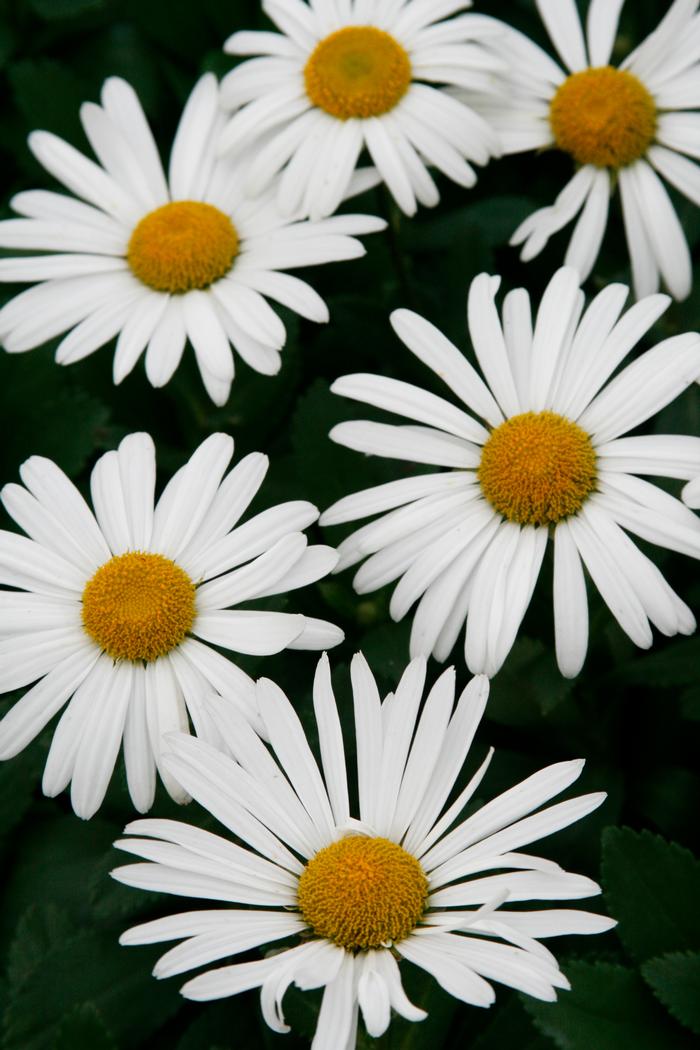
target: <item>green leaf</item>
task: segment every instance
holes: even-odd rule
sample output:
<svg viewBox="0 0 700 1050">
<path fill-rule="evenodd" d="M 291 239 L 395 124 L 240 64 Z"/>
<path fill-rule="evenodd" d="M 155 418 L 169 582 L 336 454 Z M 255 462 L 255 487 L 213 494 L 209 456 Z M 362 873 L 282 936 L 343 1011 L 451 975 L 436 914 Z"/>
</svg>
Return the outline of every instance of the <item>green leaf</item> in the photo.
<svg viewBox="0 0 700 1050">
<path fill-rule="evenodd" d="M 642 974 L 656 996 L 676 1019 L 700 1036 L 700 952 L 676 952 L 652 959 L 643 965 Z"/>
<path fill-rule="evenodd" d="M 30 906 L 18 922 L 15 935 L 8 952 L 7 973 L 10 989 L 17 989 L 37 969 L 45 955 L 68 938 L 74 931 L 68 915 L 54 905 L 37 903 Z"/>
<path fill-rule="evenodd" d="M 453 246 L 456 240 L 467 238 L 477 230 L 490 248 L 508 243 L 510 237 L 517 227 L 537 207 L 532 199 L 527 197 L 502 195 L 481 200 L 415 225 L 413 236 L 416 246 L 434 251 Z"/>
<path fill-rule="evenodd" d="M 156 982 L 149 973 L 158 953 L 152 950 L 136 959 L 133 950 L 119 947 L 115 935 L 86 931 L 63 941 L 45 953 L 33 971 L 19 987 L 11 990 L 4 1020 L 4 1050 L 49 1050 L 55 1043 L 69 1013 L 86 1002 L 93 1003 L 107 1026 L 125 1046 L 133 1046 L 158 1028 L 181 1005 L 176 986 Z"/>
<path fill-rule="evenodd" d="M 16 36 L 12 28 L 4 21 L 0 21 L 0 67 L 3 67 L 12 54 L 16 46 Z"/>
<path fill-rule="evenodd" d="M 235 1016 L 235 1050 L 260 1050 L 261 1044 L 260 1025 L 265 1023 L 260 1020 L 256 1000 L 260 997 L 257 989 L 236 1000 L 227 999 L 220 1002 L 206 1003 L 198 1017 L 190 1024 L 174 1046 L 174 1050 L 227 1050 L 232 1045 L 233 1021 L 235 1008 L 242 1007 Z"/>
<path fill-rule="evenodd" d="M 85 1003 L 74 1008 L 65 1018 L 59 1026 L 53 1046 L 53 1050 L 117 1050 L 115 1041 L 105 1025 L 97 1008 L 91 1003 Z"/>
<path fill-rule="evenodd" d="M 30 807 L 41 775 L 41 768 L 44 756 L 37 747 L 26 750 L 9 762 L 0 765 L 0 840 L 4 841 L 11 831 L 21 823 Z"/>
<path fill-rule="evenodd" d="M 89 889 L 93 873 L 120 830 L 97 816 L 88 822 L 79 821 L 72 815 L 50 811 L 47 805 L 43 818 L 37 817 L 25 826 L 15 848 L 13 865 L 5 884 L 3 906 L 0 910 L 0 940 L 14 936 L 18 917 L 24 914 L 29 907 L 37 902 L 54 905 L 67 914 L 76 928 L 90 919 Z"/>
<path fill-rule="evenodd" d="M 660 651 L 638 657 L 634 661 L 622 666 L 617 672 L 626 682 L 637 683 L 646 687 L 656 687 L 665 688 L 689 685 L 697 685 L 698 666 L 700 665 L 700 638 L 692 638 L 675 641 Z"/>
<path fill-rule="evenodd" d="M 618 920 L 618 931 L 625 948 L 639 962 L 667 952 L 700 947 L 700 912 L 696 906 L 700 895 L 700 864 L 689 851 L 647 831 L 637 832 L 627 828 L 607 828 L 603 836 L 602 880 L 609 913 Z"/>
<path fill-rule="evenodd" d="M 49 59 L 40 58 L 17 61 L 9 65 L 7 71 L 15 102 L 29 129 L 46 129 L 77 144 L 84 140 L 79 119 L 79 109 L 84 97 L 84 87 L 69 66 Z M 54 0 L 47 0 L 51 6 Z"/>
<path fill-rule="evenodd" d="M 471 1013 L 467 1015 L 454 1042 L 455 1046 L 469 1046 L 469 1050 L 504 1050 L 504 1047 L 517 1047 L 517 1050 L 551 1050 L 551 1044 L 548 1039 L 537 1032 L 524 1010 L 520 1001 L 515 996 L 503 1002 L 499 1002 L 490 1014 L 485 1028 L 472 1042 L 468 1042 L 473 1025 Z"/>
<path fill-rule="evenodd" d="M 523 1004 L 538 1030 L 551 1038 L 560 1050 L 620 1050 L 620 1046 L 630 1046 L 637 1050 L 691 1050 L 689 1045 L 646 992 L 645 985 L 637 973 L 622 966 L 603 963 L 574 962 L 564 968 L 572 985 L 572 991 L 559 993 L 559 1001 L 551 1004 L 523 997 Z"/>
<path fill-rule="evenodd" d="M 31 6 L 36 13 L 48 21 L 61 20 L 76 17 L 86 13 L 100 10 L 106 6 L 106 0 L 30 0 Z"/>
<path fill-rule="evenodd" d="M 400 624 L 384 624 L 367 633 L 362 640 L 361 649 L 376 677 L 383 680 L 388 689 L 395 688 L 408 662 L 409 654 L 410 618 L 406 617 Z"/>
<path fill-rule="evenodd" d="M 557 668 L 551 649 L 538 640 L 523 636 L 517 639 L 502 669 L 492 682 L 489 703 L 488 714 L 490 718 L 505 725 L 516 726 L 528 725 L 550 715 L 559 704 L 572 694 L 575 682 L 562 677 Z"/>
<path fill-rule="evenodd" d="M 700 776 L 689 769 L 680 768 L 673 765 L 661 764 L 654 768 L 653 766 L 639 782 L 637 790 L 637 804 L 639 812 L 643 813 L 660 832 L 672 839 L 676 838 L 683 840 L 694 832 L 697 826 L 696 816 L 688 811 L 688 799 L 700 798 Z"/>
<path fill-rule="evenodd" d="M 54 459 L 71 477 L 79 472 L 95 449 L 104 442 L 109 411 L 105 405 L 78 386 L 71 374 L 53 363 L 48 355 L 35 350 L 31 355 L 0 355 L 0 419 L 13 419 L 13 427 L 5 429 L 0 450 L 0 464 L 3 481 L 15 480 L 16 471 L 23 460 L 33 454 L 44 455 Z M 22 412 L 17 412 L 17 403 L 23 406 Z"/>
<path fill-rule="evenodd" d="M 680 697 L 680 703 L 682 714 L 686 719 L 694 721 L 700 721 L 700 684 L 694 684 L 685 689 Z"/>
</svg>

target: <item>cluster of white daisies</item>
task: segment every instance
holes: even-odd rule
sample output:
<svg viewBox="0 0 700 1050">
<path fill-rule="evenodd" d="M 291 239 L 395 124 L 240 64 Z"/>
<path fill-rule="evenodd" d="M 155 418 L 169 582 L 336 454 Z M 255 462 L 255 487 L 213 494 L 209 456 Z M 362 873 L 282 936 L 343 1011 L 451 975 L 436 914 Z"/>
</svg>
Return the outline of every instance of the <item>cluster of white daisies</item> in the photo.
<svg viewBox="0 0 700 1050">
<path fill-rule="evenodd" d="M 91 475 L 91 506 L 54 462 L 33 456 L 1 493 L 4 507 L 24 533 L 0 532 L 0 689 L 25 691 L 0 722 L 0 758 L 16 756 L 59 712 L 41 786 L 52 797 L 70 785 L 74 812 L 87 819 L 100 807 L 122 747 L 129 791 L 138 812 L 150 810 L 158 777 L 176 802 L 195 799 L 224 825 L 226 838 L 173 820 L 138 819 L 118 846 L 142 859 L 114 873 L 130 886 L 227 903 L 155 920 L 125 933 L 124 944 L 178 940 L 154 971 L 161 978 L 273 944 L 268 955 L 206 971 L 184 985 L 187 997 L 210 1000 L 259 986 L 264 1020 L 284 1032 L 283 998 L 288 987 L 325 988 L 313 1050 L 353 1050 L 360 1011 L 370 1036 L 386 1031 L 392 1010 L 415 1022 L 426 1016 L 403 991 L 398 963 L 404 958 L 428 971 L 447 992 L 472 1005 L 492 1003 L 491 979 L 549 1001 L 568 983 L 540 938 L 609 929 L 611 920 L 579 909 L 510 909 L 512 902 L 579 899 L 600 892 L 594 882 L 517 849 L 576 821 L 603 801 L 599 793 L 543 806 L 577 779 L 582 762 L 551 765 L 464 817 L 490 762 L 490 752 L 463 787 L 461 774 L 487 700 L 489 679 L 507 658 L 528 607 L 551 538 L 556 656 L 562 675 L 578 674 L 589 643 L 585 569 L 618 623 L 636 645 L 650 647 L 653 626 L 667 636 L 694 631 L 694 615 L 630 536 L 699 558 L 700 437 L 634 432 L 700 378 L 700 335 L 679 334 L 627 360 L 670 302 L 691 292 L 690 252 L 662 179 L 700 205 L 700 74 L 700 0 L 674 0 L 658 28 L 617 67 L 609 64 L 623 0 L 590 0 L 585 37 L 574 0 L 535 0 L 564 69 L 521 33 L 454 0 L 265 0 L 262 6 L 280 32 L 236 32 L 224 46 L 231 55 L 249 56 L 222 80 L 203 75 L 188 100 L 173 143 L 167 175 L 135 92 L 115 77 L 80 115 L 97 163 L 48 132 L 33 132 L 28 143 L 40 163 L 74 195 L 41 190 L 17 193 L 11 206 L 22 217 L 0 222 L 0 247 L 25 253 L 0 260 L 0 280 L 33 284 L 0 309 L 0 337 L 8 353 L 22 353 L 60 336 L 56 361 L 74 363 L 115 338 L 114 381 L 120 383 L 144 353 L 147 378 L 156 388 L 169 382 L 189 341 L 210 399 L 222 406 L 230 397 L 235 352 L 258 373 L 276 374 L 287 333 L 270 300 L 316 322 L 328 321 L 327 306 L 311 286 L 286 271 L 363 255 L 358 236 L 383 230 L 383 219 L 336 211 L 343 202 L 383 182 L 406 215 L 438 202 L 437 176 L 472 187 L 477 166 L 503 154 L 553 147 L 570 154 L 576 171 L 552 205 L 529 216 L 512 236 L 527 261 L 578 215 L 563 267 L 554 274 L 534 314 L 525 289 L 510 290 L 498 308 L 499 278 L 481 274 L 468 289 L 468 327 L 478 368 L 429 321 L 405 309 L 390 317 L 397 336 L 442 383 L 444 396 L 394 378 L 360 373 L 337 379 L 334 391 L 406 422 L 351 421 L 334 427 L 331 438 L 357 451 L 422 465 L 417 473 L 343 498 L 320 516 L 322 527 L 373 517 L 335 548 L 309 543 L 304 531 L 320 517 L 316 506 L 298 500 L 246 515 L 265 478 L 267 457 L 249 453 L 229 471 L 234 440 L 223 433 L 208 437 L 156 498 L 156 454 L 148 434 L 132 434 L 98 460 Z M 327 650 L 343 640 L 338 626 L 299 614 L 251 609 L 247 602 L 303 587 L 360 562 L 353 586 L 360 595 L 395 583 L 389 613 L 398 621 L 414 607 L 409 663 L 394 693 L 383 699 L 361 655 L 352 664 L 357 775 L 349 782 L 343 735 L 326 656 L 318 664 L 313 693 L 320 765 L 290 701 L 270 680 L 253 681 L 222 651 L 263 656 L 287 649 Z M 637 301 L 625 310 L 628 287 L 609 284 L 587 304 L 581 288 L 601 249 L 611 196 L 618 185 Z M 423 698 L 427 656 L 446 661 L 463 633 L 466 665 L 475 676 L 455 701 L 455 672 L 445 671 Z M 687 480 L 681 502 L 645 477 Z"/>
</svg>

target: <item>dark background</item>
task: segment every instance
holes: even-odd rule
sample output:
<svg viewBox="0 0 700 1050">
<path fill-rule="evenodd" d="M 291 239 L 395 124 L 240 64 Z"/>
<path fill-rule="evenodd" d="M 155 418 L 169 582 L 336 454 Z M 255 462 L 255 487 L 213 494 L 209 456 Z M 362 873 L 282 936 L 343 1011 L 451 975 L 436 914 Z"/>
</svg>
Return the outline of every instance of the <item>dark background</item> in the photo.
<svg viewBox="0 0 700 1050">
<path fill-rule="evenodd" d="M 700 866 L 688 850 L 698 851 L 700 640 L 658 638 L 650 654 L 633 648 L 591 587 L 591 641 L 586 668 L 574 683 L 560 678 L 553 659 L 550 552 L 519 639 L 492 688 L 492 699 L 465 773 L 471 773 L 491 743 L 498 749 L 478 803 L 551 761 L 586 756 L 582 790 L 608 790 L 608 800 L 595 815 L 532 849 L 601 881 L 606 895 L 590 904 L 619 918 L 619 930 L 600 937 L 550 941 L 574 987 L 555 1005 L 541 1004 L 498 987 L 497 1005 L 487 1012 L 467 1007 L 444 995 L 431 979 L 403 964 L 407 989 L 431 1014 L 421 1025 L 395 1020 L 387 1036 L 375 1042 L 361 1035 L 361 1047 L 550 1050 L 616 1050 L 625 1043 L 639 1050 L 680 1050 L 697 1044 L 700 1025 Z M 467 283 L 482 270 L 503 274 L 505 289 L 526 284 L 536 301 L 564 253 L 567 230 L 534 262 L 524 267 L 506 241 L 524 215 L 553 199 L 571 173 L 569 158 L 553 153 L 515 157 L 491 164 L 470 194 L 441 180 L 442 204 L 410 221 L 399 215 L 382 189 L 367 195 L 353 209 L 387 216 L 389 232 L 367 238 L 368 258 L 304 273 L 331 305 L 331 326 L 316 326 L 285 315 L 290 334 L 281 374 L 273 379 L 255 375 L 239 360 L 229 405 L 215 410 L 204 394 L 190 354 L 165 390 L 150 389 L 140 364 L 119 389 L 111 385 L 111 347 L 65 370 L 52 363 L 52 345 L 16 357 L 0 354 L 1 483 L 16 480 L 19 464 L 33 452 L 52 456 L 85 491 L 97 456 L 134 429 L 148 429 L 156 440 L 162 481 L 215 429 L 234 434 L 238 457 L 256 448 L 270 453 L 272 467 L 256 509 L 289 498 L 310 498 L 322 509 L 344 494 L 412 471 L 412 466 L 365 458 L 332 445 L 325 436 L 335 421 L 367 414 L 328 393 L 333 378 L 351 371 L 382 372 L 437 389 L 435 377 L 403 349 L 388 325 L 389 310 L 402 305 L 422 312 L 464 348 Z M 132 815 L 120 764 L 102 811 L 87 824 L 72 815 L 67 797 L 45 800 L 38 787 L 52 727 L 20 756 L 0 767 L 0 956 L 3 1050 L 141 1050 L 249 1050 L 306 1047 L 315 1024 L 319 996 L 288 993 L 288 1012 L 297 1034 L 278 1038 L 261 1021 L 255 992 L 213 1004 L 186 1003 L 177 994 L 182 977 L 159 983 L 149 976 L 157 951 L 117 946 L 118 933 L 135 922 L 189 907 L 189 902 L 127 890 L 110 880 L 107 872 L 123 859 L 109 845 Z M 120 74 L 136 87 L 165 157 L 183 104 L 196 78 L 204 69 L 223 74 L 231 65 L 220 46 L 233 29 L 266 26 L 254 0 L 0 0 L 0 175 L 3 203 L 19 190 L 52 184 L 25 147 L 26 136 L 34 128 L 46 128 L 87 150 L 77 115 L 81 101 L 98 99 L 102 79 Z M 385 691 L 394 686 L 407 658 L 408 622 L 394 625 L 388 618 L 388 589 L 360 599 L 353 595 L 350 571 L 295 594 L 289 607 L 337 621 L 348 638 L 332 655 L 338 698 L 348 712 L 347 662 L 362 647 Z M 293 699 L 311 734 L 310 687 L 316 655 L 289 653 L 263 661 L 245 660 L 247 671 L 275 678 Z M 588 293 L 613 280 L 630 281 L 618 203 Z M 650 31 L 670 5 L 662 0 L 637 0 L 624 12 L 616 59 Z M 651 555 L 686 602 L 699 608 L 700 582 L 695 562 L 655 549 Z M 651 424 L 658 432 L 700 434 L 700 397 L 695 386 Z M 700 326 L 700 281 L 688 302 L 671 306 L 644 345 Z M 509 20 L 546 44 L 532 0 L 492 0 L 475 8 Z M 196 806 L 180 811 L 159 791 L 153 813 L 215 826 Z M 678 211 L 697 258 L 700 223 L 698 210 L 678 198 Z M 468 680 L 460 647 L 455 650 L 460 687 Z M 336 544 L 344 531 L 333 528 L 315 539 Z M 20 289 L 0 285 L 0 303 Z"/>
</svg>

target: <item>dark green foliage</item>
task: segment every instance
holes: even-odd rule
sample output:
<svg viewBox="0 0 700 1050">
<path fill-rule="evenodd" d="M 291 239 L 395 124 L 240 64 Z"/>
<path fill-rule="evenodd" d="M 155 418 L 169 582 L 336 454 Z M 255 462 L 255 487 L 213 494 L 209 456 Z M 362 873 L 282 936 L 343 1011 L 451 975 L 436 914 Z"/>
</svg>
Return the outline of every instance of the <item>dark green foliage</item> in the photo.
<svg viewBox="0 0 700 1050">
<path fill-rule="evenodd" d="M 664 1050 L 672 1046 L 678 1050 L 690 1050 L 691 1041 L 670 1025 L 651 997 L 646 996 L 643 981 L 634 971 L 622 966 L 601 962 L 594 963 L 574 962 L 565 969 L 572 983 L 572 991 L 562 996 L 561 1002 L 553 1006 L 528 999 L 525 1006 L 539 1031 L 550 1037 L 561 1050 L 619 1050 L 620 1045 L 629 1042 L 639 1050 Z"/>
<path fill-rule="evenodd" d="M 691 853 L 648 832 L 636 833 L 626 828 L 610 828 L 604 833 L 602 870 L 609 912 L 619 920 L 618 932 L 627 952 L 639 963 L 669 951 L 700 946 L 700 915 L 697 908 L 697 901 L 700 894 L 700 864 Z"/>
<path fill-rule="evenodd" d="M 658 998 L 675 1018 L 700 1036 L 700 997 L 698 993 L 700 986 L 700 952 L 674 952 L 648 961 L 642 968 L 643 976 Z"/>
</svg>

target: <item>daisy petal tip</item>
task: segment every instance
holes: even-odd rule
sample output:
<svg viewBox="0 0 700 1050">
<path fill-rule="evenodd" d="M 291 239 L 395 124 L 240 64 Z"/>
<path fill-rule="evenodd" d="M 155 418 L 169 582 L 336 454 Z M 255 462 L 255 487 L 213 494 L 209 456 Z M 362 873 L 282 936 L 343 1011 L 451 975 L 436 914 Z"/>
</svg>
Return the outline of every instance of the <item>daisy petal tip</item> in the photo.
<svg viewBox="0 0 700 1050">
<path fill-rule="evenodd" d="M 396 330 L 400 326 L 411 320 L 415 316 L 414 312 L 406 308 L 400 308 L 393 310 L 390 314 L 389 319 L 392 326 Z"/>
<path fill-rule="evenodd" d="M 236 42 L 241 33 L 235 32 L 228 37 L 224 42 L 222 50 L 228 54 L 237 54 L 236 47 Z"/>
<path fill-rule="evenodd" d="M 139 943 L 138 938 L 133 936 L 134 931 L 130 929 L 123 932 L 118 939 L 118 944 L 121 946 L 131 946 Z M 110 876 L 115 878 L 115 872 L 111 871 Z"/>
<path fill-rule="evenodd" d="M 93 800 L 80 800 L 72 798 L 72 807 L 75 814 L 80 820 L 88 821 L 96 814 L 100 807 L 100 802 L 95 803 Z"/>
<path fill-rule="evenodd" d="M 324 512 L 321 513 L 318 519 L 318 525 L 323 526 L 334 525 L 333 505 L 327 508 Z M 336 569 L 337 567 L 337 561 L 336 563 Z"/>
<path fill-rule="evenodd" d="M 682 501 L 691 509 L 700 509 L 700 478 L 696 478 L 687 483 L 682 490 L 681 495 Z"/>
<path fill-rule="evenodd" d="M 50 141 L 51 137 L 50 133 L 43 130 L 35 130 L 30 132 L 27 138 L 27 144 L 31 151 L 35 153 Z"/>
<path fill-rule="evenodd" d="M 563 677 L 570 680 L 577 678 L 581 671 L 585 660 L 585 653 L 584 657 L 571 662 L 565 660 L 557 661 L 558 668 Z"/>
<path fill-rule="evenodd" d="M 351 660 L 351 668 L 355 667 L 367 672 L 371 675 L 372 673 L 370 668 L 364 655 L 361 651 L 357 651 L 353 656 Z"/>
<path fill-rule="evenodd" d="M 475 689 L 486 697 L 488 697 L 490 690 L 490 677 L 484 673 L 479 673 L 474 676 Z"/>
<path fill-rule="evenodd" d="M 344 438 L 345 426 L 342 422 L 332 427 L 328 435 L 329 439 L 339 444 L 345 444 Z"/>
</svg>

